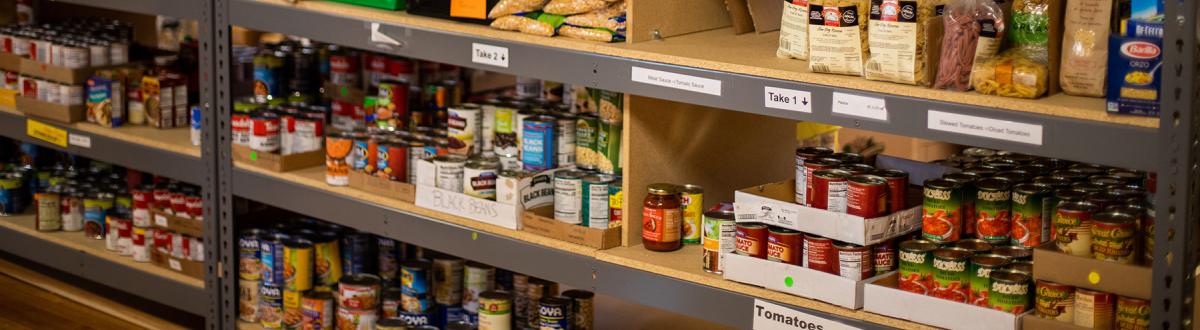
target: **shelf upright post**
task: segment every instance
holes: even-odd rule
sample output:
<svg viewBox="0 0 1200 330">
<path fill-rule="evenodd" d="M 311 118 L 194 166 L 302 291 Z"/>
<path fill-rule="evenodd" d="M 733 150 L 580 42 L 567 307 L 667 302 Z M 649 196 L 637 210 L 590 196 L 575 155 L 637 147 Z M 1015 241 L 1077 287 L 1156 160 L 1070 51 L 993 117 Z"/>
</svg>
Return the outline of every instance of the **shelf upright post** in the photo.
<svg viewBox="0 0 1200 330">
<path fill-rule="evenodd" d="M 1151 328 L 1160 329 L 1193 329 L 1194 275 L 1199 255 L 1197 227 L 1200 222 L 1200 160 L 1200 99 L 1200 60 L 1197 53 L 1197 31 L 1198 7 L 1196 1 L 1184 0 L 1165 0 L 1162 78 L 1160 96 L 1161 102 L 1158 174 L 1155 198 L 1156 223 L 1154 233 Z"/>
<path fill-rule="evenodd" d="M 229 78 L 230 40 L 229 33 L 228 0 L 203 0 L 199 25 L 201 98 L 202 114 L 202 157 L 205 173 L 203 184 L 205 225 L 204 232 L 206 245 L 205 286 L 210 303 L 206 318 L 206 328 L 210 330 L 235 329 L 238 310 L 237 300 L 236 255 L 237 247 L 234 243 L 233 218 L 231 213 L 232 197 L 229 189 L 232 170 L 229 123 L 230 113 Z"/>
</svg>

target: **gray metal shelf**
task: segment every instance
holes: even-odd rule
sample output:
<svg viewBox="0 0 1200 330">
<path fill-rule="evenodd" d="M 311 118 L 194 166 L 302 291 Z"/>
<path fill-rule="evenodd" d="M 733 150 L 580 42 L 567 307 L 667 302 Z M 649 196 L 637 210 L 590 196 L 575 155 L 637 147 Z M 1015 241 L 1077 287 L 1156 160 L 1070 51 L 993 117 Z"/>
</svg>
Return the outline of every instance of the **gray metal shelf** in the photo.
<svg viewBox="0 0 1200 330">
<path fill-rule="evenodd" d="M 38 121 L 66 130 L 73 135 L 77 134 L 90 137 L 91 146 L 87 148 L 69 144 L 66 149 L 26 135 L 27 116 L 0 111 L 0 135 L 54 149 L 155 174 L 162 175 L 193 184 L 200 184 L 207 174 L 199 158 L 166 150 L 81 131 L 65 126 L 43 120 Z"/>
<path fill-rule="evenodd" d="M 128 12 L 153 15 L 159 15 L 194 20 L 199 20 L 201 16 L 202 10 L 206 5 L 205 1 L 191 0 L 52 0 L 52 1 Z"/>
<path fill-rule="evenodd" d="M 230 0 L 230 24 L 258 30 L 284 33 L 347 46 L 467 67 L 578 84 L 650 97 L 790 119 L 817 122 L 867 130 L 1004 150 L 1147 170 L 1154 169 L 1157 150 L 1144 144 L 1156 136 L 1156 129 L 1006 110 L 889 94 L 885 91 L 850 90 L 815 84 L 769 78 L 590 53 L 533 44 L 505 41 L 448 31 L 384 24 L 379 26 L 378 33 L 399 41 L 399 46 L 371 42 L 371 19 L 311 10 L 255 0 Z M 929 129 L 927 121 L 930 110 L 1043 126 L 1043 143 L 1038 145 L 939 131 Z M 634 67 L 687 75 L 721 81 L 723 89 L 719 96 L 633 82 L 631 78 Z M 889 120 L 873 120 L 832 113 L 831 108 L 834 91 L 884 99 L 889 116 Z M 812 96 L 812 113 L 767 108 L 764 103 L 764 86 L 809 91 Z M 508 48 L 508 68 L 473 63 L 471 53 L 474 42 Z M 1139 157 L 1112 157 L 1113 154 L 1137 155 Z"/>
</svg>

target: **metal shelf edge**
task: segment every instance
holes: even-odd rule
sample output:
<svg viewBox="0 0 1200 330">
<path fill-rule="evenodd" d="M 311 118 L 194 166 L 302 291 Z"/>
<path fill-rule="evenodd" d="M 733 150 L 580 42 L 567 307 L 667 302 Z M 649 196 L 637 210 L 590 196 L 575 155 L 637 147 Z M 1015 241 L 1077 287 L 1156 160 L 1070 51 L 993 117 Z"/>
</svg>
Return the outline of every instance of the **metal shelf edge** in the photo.
<svg viewBox="0 0 1200 330">
<path fill-rule="evenodd" d="M 74 4 L 142 14 L 157 15 L 194 20 L 199 20 L 204 2 L 196 0 L 168 0 L 164 1 L 158 0 L 52 0 L 55 1 Z"/>
</svg>

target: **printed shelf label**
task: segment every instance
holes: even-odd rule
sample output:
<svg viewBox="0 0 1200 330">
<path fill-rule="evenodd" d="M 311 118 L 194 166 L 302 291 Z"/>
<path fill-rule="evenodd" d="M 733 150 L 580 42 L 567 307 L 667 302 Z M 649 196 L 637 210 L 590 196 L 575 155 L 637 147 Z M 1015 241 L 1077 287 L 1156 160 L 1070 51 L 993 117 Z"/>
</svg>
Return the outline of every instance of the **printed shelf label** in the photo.
<svg viewBox="0 0 1200 330">
<path fill-rule="evenodd" d="M 807 91 L 796 90 L 764 86 L 764 103 L 766 107 L 771 108 L 801 112 L 806 113 L 811 113 L 811 93 Z"/>
<path fill-rule="evenodd" d="M 927 129 L 963 134 L 1035 145 L 1043 145 L 1043 126 L 1039 125 L 960 114 L 931 110 L 927 114 Z"/>
<path fill-rule="evenodd" d="M 27 135 L 34 138 L 56 145 L 60 147 L 66 148 L 68 144 L 68 132 L 64 129 L 37 121 L 33 119 L 27 119 L 26 128 L 27 126 Z"/>
<path fill-rule="evenodd" d="M 688 75 L 633 66 L 631 69 L 631 80 L 635 82 L 688 91 L 718 96 L 722 96 L 722 81 L 718 80 Z"/>
<path fill-rule="evenodd" d="M 75 146 L 83 148 L 91 148 L 91 140 L 89 136 L 76 134 L 71 134 L 68 136 L 69 142 L 68 140 L 69 145 Z"/>
<path fill-rule="evenodd" d="M 472 62 L 506 68 L 509 68 L 509 56 L 508 49 L 509 48 L 478 43 L 472 43 Z"/>
<path fill-rule="evenodd" d="M 155 214 L 154 217 L 155 224 L 160 227 L 167 228 L 168 226 L 168 218 L 160 214 Z"/>
<path fill-rule="evenodd" d="M 752 329 L 757 330 L 840 330 L 861 329 L 835 321 L 796 310 L 759 299 L 754 299 Z"/>
<path fill-rule="evenodd" d="M 888 121 L 889 118 L 885 100 L 881 98 L 863 96 L 838 92 L 833 92 L 832 101 L 832 112 L 845 115 L 883 121 Z"/>
</svg>

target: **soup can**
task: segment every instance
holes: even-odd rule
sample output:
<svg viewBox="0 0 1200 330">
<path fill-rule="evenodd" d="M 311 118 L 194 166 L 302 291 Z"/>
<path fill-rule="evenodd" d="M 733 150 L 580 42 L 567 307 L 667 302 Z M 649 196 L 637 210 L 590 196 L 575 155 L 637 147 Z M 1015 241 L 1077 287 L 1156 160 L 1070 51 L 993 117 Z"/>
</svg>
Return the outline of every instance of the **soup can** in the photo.
<svg viewBox="0 0 1200 330">
<path fill-rule="evenodd" d="M 802 147 L 795 150 L 795 203 L 803 205 L 807 205 L 807 198 L 808 186 L 810 182 L 808 175 L 810 172 L 806 166 L 807 161 L 817 159 L 833 153 L 831 149 L 820 147 Z"/>
<path fill-rule="evenodd" d="M 874 175 L 858 174 L 848 178 L 846 190 L 846 213 L 865 218 L 873 218 L 886 215 L 888 210 L 888 181 L 882 177 Z"/>
<path fill-rule="evenodd" d="M 874 174 L 885 179 L 887 183 L 887 208 L 885 214 L 891 214 L 902 211 L 907 208 L 907 193 L 909 176 L 907 172 L 895 169 L 879 169 L 874 172 Z"/>
<path fill-rule="evenodd" d="M 814 181 L 815 177 L 814 172 L 828 169 L 832 169 L 841 164 L 840 160 L 824 157 L 813 159 L 807 159 L 804 164 L 805 168 L 804 170 L 805 190 L 805 201 L 799 204 L 813 207 L 816 197 L 814 194 Z"/>
<path fill-rule="evenodd" d="M 355 309 L 343 307 L 338 307 L 336 314 L 336 330 L 343 330 L 371 329 L 378 319 L 378 315 L 376 309 Z"/>
<path fill-rule="evenodd" d="M 262 231 L 258 229 L 248 229 L 242 231 L 239 236 L 239 278 L 243 280 L 251 280 L 256 281 L 260 279 L 262 274 L 261 265 L 261 261 L 259 255 L 261 247 L 258 238 L 262 235 Z"/>
<path fill-rule="evenodd" d="M 355 309 L 376 309 L 379 303 L 382 283 L 378 276 L 367 274 L 353 274 L 341 277 L 337 289 L 339 293 L 335 296 L 339 307 Z"/>
<path fill-rule="evenodd" d="M 813 172 L 813 185 L 810 191 L 813 195 L 809 205 L 811 207 L 822 209 L 838 213 L 847 213 L 847 195 L 848 183 L 851 173 L 847 171 L 835 169 L 827 169 Z"/>
<path fill-rule="evenodd" d="M 261 111 L 251 116 L 251 126 L 249 142 L 250 148 L 257 151 L 266 152 L 277 152 L 280 148 L 280 139 L 281 119 L 279 115 L 273 112 L 265 111 Z"/>
<path fill-rule="evenodd" d="M 761 259 L 767 259 L 767 243 L 768 229 L 767 225 L 760 223 L 736 223 L 735 239 L 736 247 L 736 253 Z"/>
<path fill-rule="evenodd" d="M 244 322 L 248 322 L 255 323 L 259 322 L 260 292 L 259 281 L 255 280 L 247 280 L 241 279 L 238 283 L 239 319 Z"/>
<path fill-rule="evenodd" d="M 543 298 L 557 296 L 559 291 L 557 283 L 552 282 L 536 278 L 530 278 L 526 286 L 526 297 L 529 301 L 526 305 L 526 322 L 529 327 L 541 324 L 540 319 L 540 303 Z M 564 314 L 563 319 L 568 319 Z"/>
<path fill-rule="evenodd" d="M 326 165 L 325 177 L 326 183 L 333 186 L 346 186 L 349 182 L 349 172 L 353 163 L 357 157 L 353 157 L 354 143 L 353 136 L 345 133 L 330 133 L 325 140 Z"/>
<path fill-rule="evenodd" d="M 265 328 L 276 329 L 282 328 L 284 315 L 283 304 L 283 288 L 279 286 L 263 284 L 260 287 L 258 316 L 260 324 Z"/>
<path fill-rule="evenodd" d="M 477 325 L 479 330 L 510 330 L 513 323 L 513 308 L 512 298 L 509 294 L 499 291 L 488 291 L 480 294 L 479 298 L 478 319 Z"/>
</svg>

